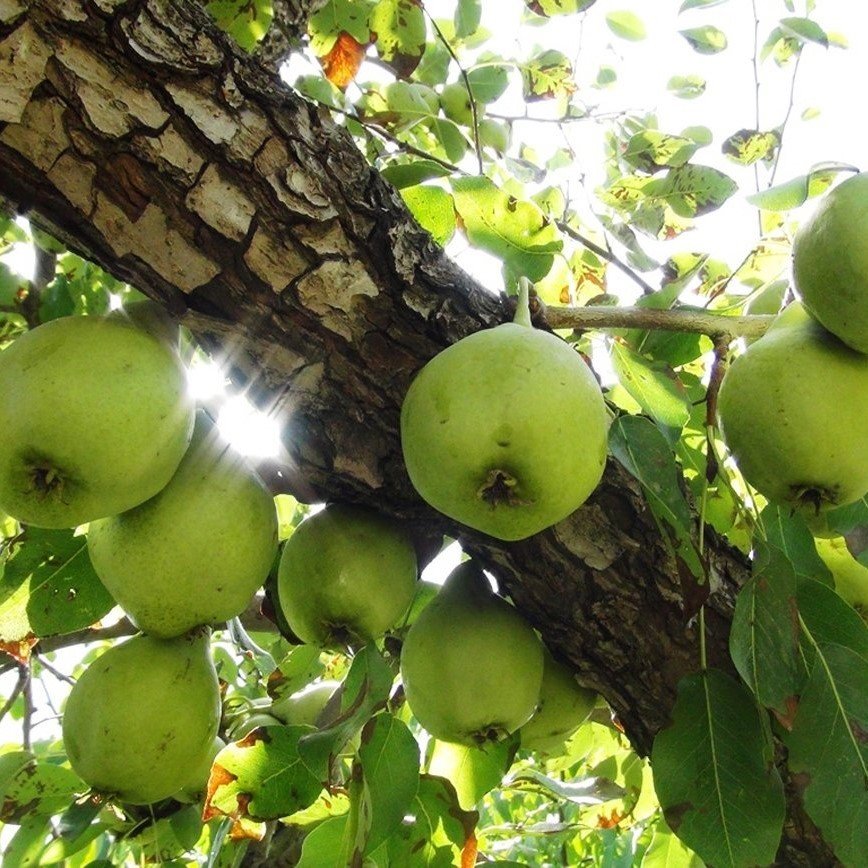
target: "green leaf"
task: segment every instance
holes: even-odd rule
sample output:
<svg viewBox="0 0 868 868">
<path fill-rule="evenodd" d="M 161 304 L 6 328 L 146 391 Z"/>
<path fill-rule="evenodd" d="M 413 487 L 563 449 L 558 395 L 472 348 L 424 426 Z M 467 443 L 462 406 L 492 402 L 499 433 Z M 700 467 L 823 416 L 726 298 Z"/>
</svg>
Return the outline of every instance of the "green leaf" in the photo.
<svg viewBox="0 0 868 868">
<path fill-rule="evenodd" d="M 700 858 L 682 843 L 661 821 L 656 826 L 652 840 L 642 859 L 641 868 L 705 868 Z"/>
<path fill-rule="evenodd" d="M 362 46 L 371 42 L 371 32 L 368 22 L 373 3 L 366 0 L 329 0 L 308 19 L 308 32 L 310 36 L 310 48 L 318 58 L 329 54 L 341 32 L 346 33 Z"/>
<path fill-rule="evenodd" d="M 676 375 L 668 366 L 662 363 L 651 362 L 622 343 L 617 342 L 612 345 L 611 355 L 615 371 L 621 383 L 628 392 L 651 417 L 661 425 L 674 428 L 681 428 L 688 421 L 690 410 L 687 396 Z"/>
<path fill-rule="evenodd" d="M 722 145 L 721 150 L 731 160 L 741 165 L 750 165 L 760 160 L 771 161 L 780 145 L 780 134 L 776 131 L 763 132 L 756 130 L 742 129 L 728 137 Z"/>
<path fill-rule="evenodd" d="M 19 291 L 26 289 L 27 285 L 27 281 L 22 277 L 12 271 L 6 263 L 0 261 L 0 306 L 7 307 L 12 307 L 17 301 Z"/>
<path fill-rule="evenodd" d="M 248 52 L 253 50 L 266 33 L 271 23 L 273 13 L 271 0 L 212 0 L 205 8 L 213 16 L 218 26 L 234 38 L 237 43 Z"/>
<path fill-rule="evenodd" d="M 799 53 L 803 44 L 803 40 L 780 27 L 774 27 L 760 51 L 760 59 L 764 60 L 771 55 L 777 65 L 781 67 L 785 65 L 795 56 Z"/>
<path fill-rule="evenodd" d="M 455 123 L 448 119 L 442 118 L 433 118 L 427 123 L 431 130 L 438 140 L 448 160 L 454 163 L 459 162 L 467 151 L 467 140 Z"/>
<path fill-rule="evenodd" d="M 761 512 L 760 519 L 765 535 L 765 540 L 755 538 L 754 546 L 759 554 L 767 547 L 771 547 L 783 553 L 794 569 L 798 580 L 817 580 L 831 586 L 833 582 L 831 573 L 817 552 L 813 537 L 804 520 L 801 516 L 770 503 Z"/>
<path fill-rule="evenodd" d="M 413 735 L 404 723 L 386 712 L 375 716 L 363 729 L 359 753 L 363 785 L 360 813 L 360 824 L 364 840 L 363 855 L 371 853 L 399 827 L 419 787 L 419 748 Z"/>
<path fill-rule="evenodd" d="M 346 868 L 350 863 L 351 844 L 348 834 L 348 817 L 344 815 L 330 818 L 321 823 L 304 837 L 300 859 L 297 864 L 297 868 Z"/>
<path fill-rule="evenodd" d="M 808 18 L 802 17 L 789 17 L 781 19 L 779 23 L 782 30 L 786 33 L 804 41 L 811 42 L 827 47 L 829 46 L 829 38 L 826 32 L 814 21 Z"/>
<path fill-rule="evenodd" d="M 685 610 L 692 613 L 697 610 L 709 593 L 704 564 L 693 538 L 691 512 L 678 481 L 679 472 L 670 444 L 656 426 L 648 420 L 638 416 L 620 416 L 610 428 L 609 445 L 613 456 L 641 483 L 653 513 L 664 532 L 664 537 L 675 558 L 685 600 Z"/>
<path fill-rule="evenodd" d="M 679 9 L 679 14 L 691 9 L 700 8 L 706 9 L 727 2 L 727 0 L 684 0 Z"/>
<path fill-rule="evenodd" d="M 708 55 L 716 54 L 726 49 L 728 43 L 725 33 L 713 25 L 706 25 L 701 27 L 686 29 L 679 32 L 697 53 Z"/>
<path fill-rule="evenodd" d="M 695 141 L 681 136 L 672 135 L 654 130 L 645 130 L 632 136 L 627 144 L 623 157 L 629 164 L 651 174 L 659 168 L 681 166 L 688 162 L 699 146 Z"/>
<path fill-rule="evenodd" d="M 228 744 L 216 756 L 212 769 L 208 795 L 203 816 L 206 820 L 223 815 L 236 821 L 277 819 L 311 805 L 319 795 L 328 772 L 328 752 L 299 751 L 299 741 L 313 729 L 306 726 L 276 726 L 258 727 L 240 741 Z"/>
<path fill-rule="evenodd" d="M 45 847 L 44 840 L 48 836 L 49 830 L 43 818 L 35 818 L 25 822 L 19 828 L 7 841 L 3 853 L 3 868 L 31 868 L 40 864 L 40 857 Z"/>
<path fill-rule="evenodd" d="M 54 815 L 66 808 L 74 799 L 76 794 L 84 791 L 86 787 L 78 776 L 68 768 L 48 762 L 37 761 L 33 754 L 23 751 L 15 751 L 0 755 L 0 823 L 21 823 L 26 817 Z"/>
<path fill-rule="evenodd" d="M 497 100 L 505 91 L 509 83 L 507 66 L 491 65 L 486 65 L 470 69 L 467 74 L 472 95 L 477 102 L 488 103 Z"/>
<path fill-rule="evenodd" d="M 451 195 L 440 187 L 422 185 L 401 189 L 401 195 L 408 207 L 419 224 L 430 233 L 437 243 L 444 246 L 454 233 L 456 224 L 454 203 Z"/>
<path fill-rule="evenodd" d="M 523 87 L 523 96 L 526 102 L 563 97 L 569 97 L 576 89 L 571 62 L 565 54 L 552 48 L 538 53 L 521 65 L 521 71 Z"/>
<path fill-rule="evenodd" d="M 408 78 L 418 66 L 424 52 L 427 36 L 426 21 L 422 7 L 412 0 L 379 0 L 372 11 L 368 23 L 375 40 L 376 49 L 383 61 L 393 68 L 400 77 Z"/>
<path fill-rule="evenodd" d="M 486 177 L 465 177 L 452 180 L 456 209 L 462 220 L 466 234 L 471 243 L 504 260 L 511 269 L 533 281 L 542 279 L 551 268 L 554 254 L 561 251 L 563 242 L 558 230 L 535 204 L 527 200 L 520 200 L 498 188 Z"/>
<path fill-rule="evenodd" d="M 66 275 L 61 273 L 56 276 L 40 295 L 39 302 L 39 318 L 42 323 L 55 319 L 71 315 L 75 312 L 75 303 L 71 291 L 71 284 Z"/>
<path fill-rule="evenodd" d="M 820 644 L 809 634 L 816 656 L 808 682 L 803 690 L 792 730 L 783 737 L 789 751 L 788 763 L 794 777 L 804 788 L 803 799 L 805 809 L 843 864 L 850 866 L 868 866 L 868 852 L 865 847 L 865 831 L 868 826 L 868 744 L 865 737 L 868 727 L 868 660 L 848 648 L 834 644 Z"/>
<path fill-rule="evenodd" d="M 318 102 L 333 108 L 344 109 L 344 99 L 341 90 L 321 75 L 306 75 L 297 77 L 292 86 L 303 95 L 314 101 Z"/>
<path fill-rule="evenodd" d="M 479 26 L 481 18 L 482 0 L 458 0 L 454 15 L 455 35 L 457 39 L 462 39 L 475 33 Z"/>
<path fill-rule="evenodd" d="M 476 811 L 469 812 L 461 809 L 454 789 L 448 780 L 423 773 L 420 777 L 418 791 L 407 813 L 412 819 L 401 826 L 397 833 L 389 839 L 389 854 L 392 864 L 416 867 L 445 868 L 461 864 L 461 853 L 466 843 L 473 833 L 479 816 Z"/>
<path fill-rule="evenodd" d="M 738 672 L 763 706 L 773 709 L 786 718 L 791 712 L 804 677 L 799 658 L 799 631 L 796 613 L 796 575 L 785 554 L 768 545 L 763 552 L 763 558 L 754 562 L 753 576 L 738 592 L 729 641 L 730 654 Z"/>
<path fill-rule="evenodd" d="M 407 187 L 411 187 L 422 183 L 427 180 L 448 176 L 451 172 L 441 164 L 432 160 L 421 159 L 406 163 L 394 163 L 384 168 L 381 172 L 382 176 L 400 190 Z"/>
<path fill-rule="evenodd" d="M 770 211 L 786 211 L 799 207 L 809 198 L 819 195 L 829 187 L 837 173 L 844 172 L 857 171 L 856 167 L 849 164 L 835 163 L 822 163 L 815 165 L 808 174 L 797 177 L 787 182 L 746 197 L 747 201 L 759 208 Z"/>
<path fill-rule="evenodd" d="M 671 77 L 667 83 L 667 88 L 675 96 L 682 99 L 694 99 L 700 96 L 705 92 L 706 86 L 706 80 L 700 76 L 694 75 L 677 75 Z"/>
<path fill-rule="evenodd" d="M 643 21 L 634 12 L 624 10 L 609 13 L 606 16 L 606 22 L 610 30 L 617 36 L 626 40 L 633 41 L 641 41 L 646 37 L 647 31 Z"/>
<path fill-rule="evenodd" d="M 485 795 L 498 786 L 511 765 L 516 749 L 515 740 L 507 740 L 482 747 L 467 746 L 437 740 L 428 763 L 429 773 L 449 780 L 455 788 L 459 804 L 466 810 L 472 810 Z"/>
<path fill-rule="evenodd" d="M 702 215 L 718 208 L 737 191 L 738 185 L 730 177 L 716 169 L 702 165 L 688 164 L 670 169 L 664 177 L 648 179 L 644 188 L 645 195 L 650 199 L 663 199 L 678 216 L 690 218 Z"/>
<path fill-rule="evenodd" d="M 597 0 L 525 0 L 527 7 L 533 12 L 541 16 L 548 17 L 563 15 L 573 14 L 584 11 L 592 6 Z"/>
<path fill-rule="evenodd" d="M 805 631 L 817 644 L 837 644 L 848 648 L 868 660 L 868 627 L 855 610 L 849 605 L 831 588 L 818 582 L 808 580 L 800 583 L 797 590 L 798 609 Z M 805 649 L 807 655 L 811 657 L 811 650 L 808 642 Z"/>
<path fill-rule="evenodd" d="M 781 779 L 769 760 L 764 728 L 750 692 L 721 671 L 712 669 L 681 679 L 670 725 L 656 736 L 652 751 L 652 765 L 655 788 L 668 825 L 679 838 L 707 862 L 717 866 L 767 865 L 775 859 L 783 825 L 785 802 Z"/>
<path fill-rule="evenodd" d="M 89 626 L 105 616 L 114 607 L 114 601 L 96 575 L 88 557 L 85 535 L 75 536 L 73 530 L 51 530 L 29 527 L 0 554 L 0 641 L 17 642 L 30 635 L 43 637 L 72 632 Z"/>
</svg>

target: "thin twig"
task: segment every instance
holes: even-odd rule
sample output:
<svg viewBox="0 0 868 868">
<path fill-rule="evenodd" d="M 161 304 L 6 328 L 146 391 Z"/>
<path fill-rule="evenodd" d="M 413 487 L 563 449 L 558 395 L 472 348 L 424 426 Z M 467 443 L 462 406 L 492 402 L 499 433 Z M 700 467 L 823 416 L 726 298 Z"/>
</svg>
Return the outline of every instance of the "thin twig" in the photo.
<svg viewBox="0 0 868 868">
<path fill-rule="evenodd" d="M 468 75 L 453 48 L 426 7 L 423 2 L 422 8 L 437 35 L 458 67 L 461 76 L 468 94 L 471 110 L 473 129 L 473 139 L 478 165 L 479 174 L 483 174 L 483 157 L 480 143 L 478 126 L 479 120 L 477 106 Z"/>
<path fill-rule="evenodd" d="M 576 307 L 545 306 L 543 313 L 545 321 L 552 329 L 618 329 L 622 328 L 651 329 L 704 334 L 714 339 L 727 342 L 737 337 L 759 337 L 767 331 L 775 317 L 770 315 L 728 316 L 684 309 L 656 309 L 633 307 L 597 306 L 589 305 Z"/>
<path fill-rule="evenodd" d="M 24 701 L 24 711 L 22 721 L 22 746 L 25 751 L 29 751 L 31 747 L 31 736 L 32 718 L 34 709 L 32 693 L 32 663 L 29 658 L 28 661 L 24 666 L 24 681 L 22 689 L 22 694 Z"/>
<path fill-rule="evenodd" d="M 70 633 L 41 639 L 38 647 L 41 652 L 49 652 L 68 647 L 130 636 L 138 632 L 137 628 L 127 619 L 123 618 L 112 626 L 103 628 L 88 628 Z M 18 665 L 14 660 L 0 665 L 0 675 Z"/>
<path fill-rule="evenodd" d="M 366 119 L 351 111 L 337 107 L 327 103 L 307 98 L 312 102 L 328 110 L 344 116 L 354 121 L 384 139 L 396 145 L 406 152 L 437 163 L 451 172 L 467 175 L 466 171 L 452 163 L 414 146 L 402 140 L 375 122 Z"/>
<path fill-rule="evenodd" d="M 76 682 L 74 678 L 63 673 L 58 670 L 40 655 L 34 655 L 39 665 L 59 680 L 74 686 Z"/>
<path fill-rule="evenodd" d="M 794 99 L 796 82 L 799 66 L 801 60 L 803 48 L 800 48 L 793 66 L 793 73 L 791 78 L 788 104 L 784 118 L 779 128 L 779 139 L 774 161 L 770 175 L 769 182 L 769 186 L 773 185 L 779 164 L 783 141 L 784 134 L 790 118 L 794 105 Z"/>
<path fill-rule="evenodd" d="M 2 721 L 13 706 L 24 687 L 26 679 L 26 670 L 24 666 L 17 663 L 19 670 L 19 674 L 17 682 L 12 691 L 0 710 L 0 721 Z"/>
<path fill-rule="evenodd" d="M 612 251 L 597 244 L 563 221 L 555 221 L 560 230 L 619 269 L 642 289 L 645 294 L 652 294 L 656 290 L 628 265 L 618 258 Z"/>
</svg>

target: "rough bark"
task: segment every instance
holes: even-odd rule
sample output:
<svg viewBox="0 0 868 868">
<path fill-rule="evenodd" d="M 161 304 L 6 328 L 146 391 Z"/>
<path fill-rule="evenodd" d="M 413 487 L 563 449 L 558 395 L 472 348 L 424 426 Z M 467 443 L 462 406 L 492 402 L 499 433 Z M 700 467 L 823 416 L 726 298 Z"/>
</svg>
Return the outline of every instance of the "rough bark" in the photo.
<svg viewBox="0 0 868 868">
<path fill-rule="evenodd" d="M 344 129 L 285 87 L 256 61 L 229 47 L 194 4 L 168 0 L 0 0 L 0 197 L 88 257 L 163 303 L 247 382 L 249 393 L 283 421 L 285 453 L 271 470 L 272 481 L 306 501 L 349 500 L 366 503 L 411 522 L 430 547 L 448 533 L 489 566 L 550 647 L 608 700 L 636 749 L 647 754 L 655 733 L 667 722 L 679 678 L 699 668 L 697 625 L 685 618 L 677 568 L 635 481 L 611 460 L 602 484 L 586 506 L 555 528 L 520 543 L 501 544 L 456 525 L 425 506 L 412 489 L 401 461 L 398 433 L 399 404 L 413 375 L 426 360 L 452 341 L 508 317 L 508 304 L 486 292 L 450 262 L 410 218 L 397 193 L 369 168 Z M 730 670 L 727 641 L 735 593 L 749 572 L 744 558 L 711 533 L 706 543 L 712 587 L 706 622 L 710 664 Z M 827 864 L 829 853 L 791 800 L 787 863 Z"/>
</svg>

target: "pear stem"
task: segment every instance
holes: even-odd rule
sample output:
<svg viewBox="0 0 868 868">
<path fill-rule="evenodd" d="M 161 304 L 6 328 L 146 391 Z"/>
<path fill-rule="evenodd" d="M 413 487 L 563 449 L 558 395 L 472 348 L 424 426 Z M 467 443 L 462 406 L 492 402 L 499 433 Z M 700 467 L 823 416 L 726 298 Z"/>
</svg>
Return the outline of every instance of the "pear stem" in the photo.
<svg viewBox="0 0 868 868">
<path fill-rule="evenodd" d="M 519 278 L 519 292 L 517 305 L 513 321 L 516 324 L 531 328 L 532 324 L 529 307 L 529 299 L 531 284 L 530 280 L 523 276 Z"/>
</svg>

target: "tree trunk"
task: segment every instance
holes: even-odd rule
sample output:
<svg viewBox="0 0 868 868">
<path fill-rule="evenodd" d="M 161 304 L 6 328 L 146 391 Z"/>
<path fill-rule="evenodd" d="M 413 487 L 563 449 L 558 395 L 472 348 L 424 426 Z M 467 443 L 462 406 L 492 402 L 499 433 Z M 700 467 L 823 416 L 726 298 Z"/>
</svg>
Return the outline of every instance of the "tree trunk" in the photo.
<svg viewBox="0 0 868 868">
<path fill-rule="evenodd" d="M 397 193 L 368 166 L 345 130 L 284 86 L 256 60 L 230 47 L 195 4 L 174 0 L 0 0 L 0 197 L 85 256 L 167 305 L 218 358 L 225 358 L 259 404 L 280 417 L 286 454 L 271 470 L 271 481 L 305 501 L 348 500 L 365 503 L 410 522 L 431 550 L 448 533 L 488 566 L 557 656 L 573 665 L 583 682 L 606 697 L 636 749 L 644 754 L 668 719 L 679 679 L 700 666 L 696 623 L 685 619 L 678 569 L 635 481 L 613 460 L 591 501 L 557 527 L 516 544 L 499 543 L 451 522 L 422 503 L 408 482 L 397 435 L 400 402 L 416 370 L 435 353 L 464 335 L 507 319 L 509 304 L 480 288 L 448 259 L 410 217 Z M 727 646 L 734 596 L 750 571 L 745 558 L 712 533 L 706 536 L 711 590 L 706 617 L 709 664 L 731 670 Z M 816 866 L 831 862 L 825 846 L 792 798 L 782 860 Z"/>
</svg>

